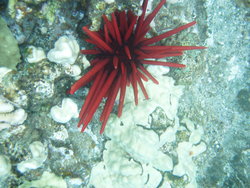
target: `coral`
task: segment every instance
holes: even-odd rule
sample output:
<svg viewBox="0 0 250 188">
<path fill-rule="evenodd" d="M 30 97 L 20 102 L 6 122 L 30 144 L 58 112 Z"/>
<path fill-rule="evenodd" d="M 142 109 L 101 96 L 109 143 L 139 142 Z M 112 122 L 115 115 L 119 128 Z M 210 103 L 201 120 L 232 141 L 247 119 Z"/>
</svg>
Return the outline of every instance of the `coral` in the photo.
<svg viewBox="0 0 250 188">
<path fill-rule="evenodd" d="M 55 132 L 54 133 L 50 138 L 53 140 L 61 141 L 65 142 L 65 141 L 69 136 L 66 128 L 62 125 L 59 127 L 59 130 Z"/>
<path fill-rule="evenodd" d="M 195 126 L 191 120 L 184 118 L 181 123 L 185 123 L 187 128 L 191 133 L 188 141 L 189 142 L 185 141 L 178 143 L 178 146 L 176 150 L 178 155 L 178 164 L 174 166 L 173 173 L 173 175 L 181 177 L 185 175 L 187 175 L 189 180 L 188 184 L 185 186 L 188 188 L 197 187 L 196 179 L 196 174 L 197 168 L 193 160 L 193 157 L 195 157 L 206 151 L 206 146 L 205 142 L 201 141 L 201 136 L 203 133 L 203 129 L 204 128 L 200 127 L 195 128 Z"/>
<path fill-rule="evenodd" d="M 0 83 L 1 83 L 4 76 L 10 72 L 11 72 L 11 69 L 4 67 L 0 67 Z"/>
<path fill-rule="evenodd" d="M 106 3 L 110 4 L 115 2 L 115 0 L 105 0 Z"/>
<path fill-rule="evenodd" d="M 62 101 L 62 105 L 61 107 L 57 106 L 52 107 L 50 113 L 53 120 L 60 123 L 65 123 L 69 121 L 72 117 L 77 117 L 78 111 L 77 105 L 76 105 L 74 101 L 69 98 L 64 98 Z"/>
<path fill-rule="evenodd" d="M 79 46 L 76 40 L 71 36 L 67 37 L 68 36 L 62 36 L 56 41 L 54 49 L 50 50 L 47 55 L 48 59 L 53 62 L 64 65 L 64 66 L 68 65 L 73 64 L 78 56 L 79 50 Z"/>
<path fill-rule="evenodd" d="M 162 6 L 165 4 L 166 0 L 161 0 L 157 6 L 150 14 L 146 16 L 146 12 L 148 0 L 144 0 L 142 6 L 142 13 L 140 16 L 136 16 L 132 11 L 116 11 L 111 14 L 111 20 L 108 19 L 106 15 L 103 15 L 104 24 L 103 28 L 98 31 L 90 31 L 87 26 L 83 26 L 83 31 L 88 35 L 87 42 L 96 46 L 92 49 L 81 50 L 81 53 L 94 55 L 96 56 L 91 62 L 91 68 L 89 72 L 72 85 L 68 92 L 69 94 L 73 94 L 80 88 L 86 85 L 87 83 L 92 82 L 92 85 L 79 115 L 80 120 L 77 127 L 83 125 L 81 130 L 84 131 L 91 120 L 94 114 L 101 102 L 103 98 L 107 97 L 106 103 L 100 118 L 102 125 L 100 133 L 103 133 L 117 96 L 120 91 L 120 95 L 118 109 L 118 116 L 121 116 L 127 85 L 132 85 L 133 89 L 135 105 L 138 105 L 138 87 L 140 87 L 146 99 L 150 98 L 144 86 L 143 81 L 152 80 L 156 85 L 158 82 L 148 71 L 144 66 L 147 65 L 159 65 L 171 67 L 182 68 L 186 65 L 170 62 L 150 60 L 148 58 L 156 59 L 174 56 L 181 56 L 185 50 L 204 49 L 204 47 L 190 46 L 151 46 L 151 45 L 160 41 L 194 25 L 195 21 L 189 23 L 172 30 L 151 38 L 146 38 L 145 36 L 151 28 L 150 24 Z"/>
<path fill-rule="evenodd" d="M 26 119 L 27 118 L 27 114 L 24 109 L 20 108 L 16 109 L 15 110 L 14 105 L 9 102 L 5 101 L 1 95 L 0 98 L 0 130 L 4 128 L 9 128 L 11 124 L 12 125 L 19 125 L 23 123 Z"/>
<path fill-rule="evenodd" d="M 73 66 L 69 66 L 65 69 L 65 73 L 73 77 L 79 76 L 81 74 L 81 70 L 79 66 L 77 65 L 71 65 Z"/>
<path fill-rule="evenodd" d="M 125 151 L 118 147 L 115 142 L 109 142 L 105 146 L 107 150 L 103 152 L 104 161 L 96 165 L 92 170 L 88 188 L 93 186 L 90 185 L 94 185 L 96 188 L 107 187 L 111 187 L 115 188 L 124 187 L 130 188 L 135 187 L 146 187 L 148 188 L 153 187 L 157 187 L 160 183 L 162 179 L 160 172 L 155 169 L 150 165 L 143 164 L 143 166 L 134 160 L 129 160 Z"/>
<path fill-rule="evenodd" d="M 11 171 L 11 163 L 8 157 L 4 155 L 0 155 L 0 178 L 8 175 Z"/>
<path fill-rule="evenodd" d="M 54 187 L 54 188 L 58 187 L 63 188 L 67 188 L 67 185 L 65 181 L 64 181 L 62 177 L 59 177 L 52 173 L 45 171 L 39 180 L 35 180 L 30 182 L 26 182 L 23 184 L 19 186 L 19 188 L 36 187 Z"/>
<path fill-rule="evenodd" d="M 106 150 L 103 153 L 103 161 L 96 165 L 92 170 L 90 180 L 88 186 L 94 185 L 96 188 L 103 187 L 112 187 L 116 188 L 123 187 L 158 187 L 163 178 L 160 172 L 171 171 L 173 168 L 173 163 L 171 158 L 160 150 L 161 146 L 168 142 L 174 142 L 175 139 L 168 140 L 170 136 L 173 137 L 179 126 L 177 122 L 174 128 L 170 127 L 159 137 L 153 130 L 146 129 L 142 127 L 148 127 L 148 117 L 157 106 L 164 106 L 164 110 L 172 111 L 170 118 L 173 119 L 177 119 L 176 114 L 177 113 L 178 101 L 182 94 L 183 86 L 175 86 L 173 79 L 157 73 L 153 75 L 160 81 L 157 94 L 155 91 L 157 87 L 153 82 L 147 82 L 145 86 L 149 91 L 149 93 L 152 97 L 148 101 L 144 101 L 139 98 L 142 108 L 136 107 L 133 104 L 133 95 L 127 95 L 124 105 L 123 117 L 118 118 L 113 113 L 109 119 L 109 124 L 104 133 L 110 140 L 107 141 L 105 145 Z M 166 100 L 162 102 L 159 98 L 159 95 Z M 173 98 L 171 103 L 167 100 L 172 96 Z M 167 70 L 159 70 L 159 72 L 163 73 Z M 140 91 L 139 95 L 143 95 Z"/>
<path fill-rule="evenodd" d="M 28 54 L 27 58 L 26 58 L 29 63 L 36 63 L 42 61 L 42 60 L 47 58 L 46 57 L 44 50 L 40 47 L 29 46 L 28 51 L 29 54 Z"/>
<path fill-rule="evenodd" d="M 42 166 L 43 162 L 47 159 L 47 155 L 46 148 L 41 142 L 37 141 L 36 141 L 31 144 L 30 144 L 29 148 L 32 154 L 32 158 L 22 162 L 18 164 L 17 165 L 17 169 L 21 172 L 23 173 L 27 171 L 28 170 L 32 169 L 36 169 Z"/>
</svg>

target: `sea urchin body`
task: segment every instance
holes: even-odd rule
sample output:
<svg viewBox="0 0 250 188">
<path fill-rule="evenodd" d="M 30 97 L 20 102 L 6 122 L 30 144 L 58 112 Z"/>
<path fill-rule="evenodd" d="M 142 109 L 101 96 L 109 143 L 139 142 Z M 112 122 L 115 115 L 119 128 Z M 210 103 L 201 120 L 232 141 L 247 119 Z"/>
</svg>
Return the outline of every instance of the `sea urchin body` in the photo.
<svg viewBox="0 0 250 188">
<path fill-rule="evenodd" d="M 94 49 L 81 50 L 81 54 L 91 54 L 96 56 L 91 62 L 91 69 L 75 83 L 71 87 L 68 92 L 70 94 L 74 94 L 74 92 L 88 83 L 92 83 L 91 87 L 80 112 L 79 116 L 80 120 L 77 127 L 83 125 L 81 130 L 84 131 L 91 120 L 95 112 L 99 106 L 103 98 L 107 98 L 105 105 L 100 118 L 102 125 L 100 133 L 103 133 L 117 96 L 119 93 L 118 117 L 121 116 L 127 86 L 132 85 L 134 93 L 135 104 L 138 105 L 138 86 L 141 90 L 147 100 L 149 97 L 142 81 L 148 81 L 150 78 L 156 85 L 158 82 L 147 70 L 144 66 L 148 64 L 155 65 L 159 65 L 180 68 L 186 67 L 185 65 L 171 62 L 167 62 L 148 60 L 148 58 L 152 59 L 163 58 L 173 56 L 178 56 L 182 55 L 184 50 L 204 49 L 204 47 L 190 46 L 153 46 L 151 45 L 163 39 L 171 36 L 194 25 L 196 22 L 194 21 L 185 25 L 151 38 L 146 38 L 145 35 L 151 29 L 150 24 L 160 9 L 166 2 L 166 0 L 161 0 L 155 9 L 150 14 L 146 16 L 146 11 L 148 0 L 143 0 L 142 13 L 140 16 L 136 16 L 132 11 L 116 11 L 111 14 L 111 21 L 104 14 L 103 17 L 104 23 L 103 28 L 98 31 L 91 31 L 84 25 L 83 30 L 89 37 L 86 41 L 94 45 Z"/>
</svg>

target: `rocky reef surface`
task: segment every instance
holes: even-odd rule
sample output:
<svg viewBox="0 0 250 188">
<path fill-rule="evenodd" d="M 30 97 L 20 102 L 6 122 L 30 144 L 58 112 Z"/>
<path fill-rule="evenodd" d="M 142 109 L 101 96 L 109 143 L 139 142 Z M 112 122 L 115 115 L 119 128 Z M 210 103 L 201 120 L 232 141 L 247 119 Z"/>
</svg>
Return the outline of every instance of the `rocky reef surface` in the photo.
<svg viewBox="0 0 250 188">
<path fill-rule="evenodd" d="M 243 0 L 216 1 L 168 0 L 152 24 L 151 36 L 165 32 L 164 28 L 171 29 L 196 19 L 197 25 L 188 30 L 163 41 L 162 44 L 175 45 L 194 45 L 207 46 L 208 49 L 200 51 L 188 51 L 184 56 L 171 58 L 186 65 L 185 69 L 173 69 L 151 66 L 147 67 L 160 82 L 159 86 L 149 82 L 145 86 L 150 95 L 150 100 L 144 100 L 141 93 L 138 107 L 133 104 L 133 89 L 128 88 L 122 118 L 116 116 L 117 103 L 103 135 L 99 135 L 100 123 L 98 118 L 103 108 L 99 109 L 85 132 L 81 133 L 77 127 L 79 110 L 89 90 L 88 86 L 69 96 L 65 92 L 74 82 L 87 72 L 89 65 L 88 57 L 80 54 L 80 50 L 90 47 L 82 40 L 86 37 L 80 28 L 88 24 L 93 31 L 100 27 L 102 14 L 109 14 L 116 10 L 131 10 L 140 15 L 140 1 L 90 0 L 65 0 L 61 1 L 49 0 L 2 0 L 0 4 L 0 171 L 0 187 L 53 187 L 57 188 L 70 187 L 74 188 L 87 187 L 112 187 L 116 188 L 131 187 L 165 188 L 170 187 L 248 187 L 250 183 L 250 118 L 249 39 L 249 1 Z M 149 0 L 149 11 L 158 4 L 159 0 Z"/>
</svg>

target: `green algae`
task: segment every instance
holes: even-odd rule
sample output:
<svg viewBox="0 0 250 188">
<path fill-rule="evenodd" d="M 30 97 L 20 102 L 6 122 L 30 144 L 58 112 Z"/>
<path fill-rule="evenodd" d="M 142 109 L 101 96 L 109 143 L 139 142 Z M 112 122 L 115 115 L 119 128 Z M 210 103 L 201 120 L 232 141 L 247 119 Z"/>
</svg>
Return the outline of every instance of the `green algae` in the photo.
<svg viewBox="0 0 250 188">
<path fill-rule="evenodd" d="M 12 69 L 16 69 L 16 65 L 20 62 L 20 54 L 18 44 L 16 40 L 9 29 L 5 21 L 0 17 L 0 42 L 1 40 L 0 47 L 0 67 L 6 67 Z"/>
</svg>

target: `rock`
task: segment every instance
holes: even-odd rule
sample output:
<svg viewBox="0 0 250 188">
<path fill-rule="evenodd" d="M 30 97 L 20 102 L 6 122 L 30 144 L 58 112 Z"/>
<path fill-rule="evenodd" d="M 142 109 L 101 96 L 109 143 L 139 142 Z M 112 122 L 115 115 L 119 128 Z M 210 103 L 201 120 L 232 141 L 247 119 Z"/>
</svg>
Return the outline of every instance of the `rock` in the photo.
<svg viewBox="0 0 250 188">
<path fill-rule="evenodd" d="M 12 34 L 4 20 L 0 17 L 0 58 L 0 67 L 6 67 L 10 69 L 16 69 L 16 65 L 20 62 L 20 54 L 18 45 L 16 40 Z"/>
</svg>

